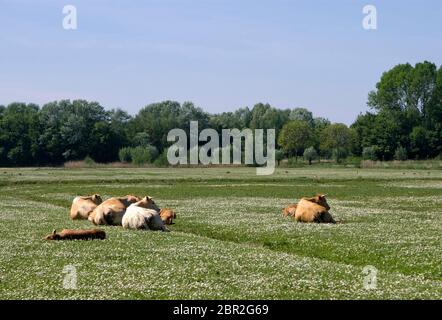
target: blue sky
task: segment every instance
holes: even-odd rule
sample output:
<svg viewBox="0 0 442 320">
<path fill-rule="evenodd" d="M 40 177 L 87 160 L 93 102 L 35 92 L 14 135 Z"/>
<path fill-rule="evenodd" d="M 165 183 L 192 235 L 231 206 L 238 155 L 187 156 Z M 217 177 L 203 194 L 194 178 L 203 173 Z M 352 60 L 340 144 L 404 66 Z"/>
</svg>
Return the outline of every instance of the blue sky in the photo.
<svg viewBox="0 0 442 320">
<path fill-rule="evenodd" d="M 98 1 L 0 0 L 0 105 L 16 101 L 43 103 L 64 98 L 83 98 L 99 102 L 108 109 L 120 107 L 133 114 L 146 104 L 169 99 L 181 102 L 190 101 L 210 112 L 228 111 L 265 101 L 278 108 L 308 107 L 317 116 L 326 117 L 335 122 L 351 123 L 358 114 L 367 110 L 366 102 L 368 92 L 374 88 L 382 73 L 398 63 L 414 63 L 426 60 L 442 65 L 442 0 L 388 0 L 381 1 L 331 0 L 194 0 Z M 376 5 L 378 13 L 378 31 L 369 31 L 362 29 L 362 8 L 368 4 Z M 78 30 L 62 29 L 63 5 L 74 4 L 78 12 Z"/>
</svg>

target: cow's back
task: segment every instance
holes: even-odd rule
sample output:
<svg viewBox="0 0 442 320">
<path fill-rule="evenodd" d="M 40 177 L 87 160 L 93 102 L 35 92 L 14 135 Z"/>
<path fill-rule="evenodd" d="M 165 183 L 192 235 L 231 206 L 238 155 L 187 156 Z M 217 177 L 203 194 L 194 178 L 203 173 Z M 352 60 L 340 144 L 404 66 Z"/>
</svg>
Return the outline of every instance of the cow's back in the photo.
<svg viewBox="0 0 442 320">
<path fill-rule="evenodd" d="M 301 199 L 297 206 L 295 214 L 295 220 L 301 222 L 320 222 L 322 215 L 327 213 L 327 209 L 313 202 L 303 199 Z"/>
<path fill-rule="evenodd" d="M 126 212 L 123 217 L 122 222 L 123 227 L 127 229 L 135 229 L 158 230 L 164 230 L 164 226 L 163 222 L 160 217 L 158 212 L 156 210 L 143 208 L 133 204 L 127 208 Z"/>
<path fill-rule="evenodd" d="M 89 216 L 97 206 L 91 199 L 86 199 L 82 197 L 77 197 L 73 199 L 72 206 L 71 205 L 70 215 L 71 219 L 88 219 Z"/>
<path fill-rule="evenodd" d="M 126 206 L 120 199 L 116 198 L 110 198 L 102 203 L 94 209 L 92 213 L 89 218 L 95 225 L 120 225 L 124 214 L 126 210 Z"/>
</svg>

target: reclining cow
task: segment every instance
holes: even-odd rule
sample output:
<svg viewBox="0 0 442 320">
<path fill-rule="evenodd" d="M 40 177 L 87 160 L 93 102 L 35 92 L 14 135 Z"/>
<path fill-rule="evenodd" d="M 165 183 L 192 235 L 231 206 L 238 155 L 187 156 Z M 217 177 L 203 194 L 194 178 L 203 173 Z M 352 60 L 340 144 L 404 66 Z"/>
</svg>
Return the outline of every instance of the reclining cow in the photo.
<svg viewBox="0 0 442 320">
<path fill-rule="evenodd" d="M 302 198 L 297 204 L 295 213 L 294 217 L 296 221 L 300 222 L 311 223 L 336 223 L 336 222 L 328 211 L 331 209 L 327 202 L 325 195 L 316 195 L 315 197 L 309 198 Z"/>
<path fill-rule="evenodd" d="M 125 213 L 127 208 L 132 204 L 136 202 L 140 201 L 140 198 L 130 195 L 125 196 L 127 197 L 117 197 L 111 198 L 103 202 L 93 210 L 88 219 L 96 225 L 122 225 L 122 219 Z"/>
<path fill-rule="evenodd" d="M 122 224 L 123 228 L 136 230 L 140 229 L 149 230 L 155 230 L 168 231 L 163 222 L 160 216 L 160 210 L 151 197 L 146 196 L 140 201 L 130 205 L 127 209 L 124 215 L 122 220 Z"/>
<path fill-rule="evenodd" d="M 102 203 L 102 199 L 99 194 L 95 194 L 91 196 L 79 196 L 75 197 L 72 203 L 70 214 L 70 218 L 74 220 L 77 219 L 88 219 L 89 216 L 96 207 Z"/>
<path fill-rule="evenodd" d="M 106 234 L 105 231 L 97 229 L 81 230 L 64 229 L 60 232 L 58 234 L 54 228 L 52 233 L 48 235 L 43 239 L 48 240 L 89 240 L 98 239 L 102 240 L 106 238 Z"/>
</svg>

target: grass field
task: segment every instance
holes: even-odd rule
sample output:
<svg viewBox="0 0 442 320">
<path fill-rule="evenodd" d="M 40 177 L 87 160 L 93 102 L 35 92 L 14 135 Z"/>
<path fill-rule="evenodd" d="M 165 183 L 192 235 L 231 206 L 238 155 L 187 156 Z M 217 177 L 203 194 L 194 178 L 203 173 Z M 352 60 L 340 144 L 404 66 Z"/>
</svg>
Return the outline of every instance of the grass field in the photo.
<svg viewBox="0 0 442 320">
<path fill-rule="evenodd" d="M 378 299 L 442 299 L 442 170 L 351 169 L 329 168 L 278 169 L 273 176 L 257 177 L 253 168 L 167 169 L 96 168 L 92 169 L 0 169 L 0 299 Z M 160 207 L 173 207 L 179 216 L 169 233 L 124 230 L 120 227 L 103 227 L 109 236 L 105 241 L 46 242 L 41 239 L 53 229 L 92 227 L 88 221 L 71 221 L 67 216 L 73 196 L 100 193 L 103 198 L 129 194 L 153 196 Z M 336 225 L 319 225 L 299 224 L 281 216 L 281 208 L 302 196 L 320 193 L 327 193 L 332 215 L 344 223 Z M 66 275 L 63 271 L 67 265 L 75 266 L 77 273 L 77 289 L 65 289 L 62 284 Z M 377 268 L 377 288 L 370 290 L 363 286 L 367 275 L 362 272 L 367 265 Z"/>
</svg>

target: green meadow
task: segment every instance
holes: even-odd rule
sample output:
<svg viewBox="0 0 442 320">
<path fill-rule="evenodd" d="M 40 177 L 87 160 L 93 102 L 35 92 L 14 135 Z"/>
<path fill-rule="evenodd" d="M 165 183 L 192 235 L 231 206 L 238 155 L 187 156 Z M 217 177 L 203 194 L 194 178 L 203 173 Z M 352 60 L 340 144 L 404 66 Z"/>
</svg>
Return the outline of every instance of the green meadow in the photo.
<svg viewBox="0 0 442 320">
<path fill-rule="evenodd" d="M 255 168 L 79 168 L 75 169 L 51 168 L 0 169 L 0 299 L 442 299 L 442 170 L 327 168 L 279 168 L 272 176 L 256 176 Z M 119 227 L 103 226 L 108 236 L 105 241 L 43 241 L 43 237 L 54 229 L 94 227 L 87 221 L 73 221 L 69 219 L 69 209 L 74 196 L 98 193 L 104 198 L 129 194 L 153 197 L 159 206 L 173 208 L 179 216 L 168 232 L 132 231 Z M 282 217 L 280 209 L 304 196 L 309 196 L 326 192 L 333 217 L 343 223 L 333 225 L 303 224 Z M 72 278 L 72 268 L 75 272 L 75 287 L 65 287 L 66 277 Z"/>
</svg>

